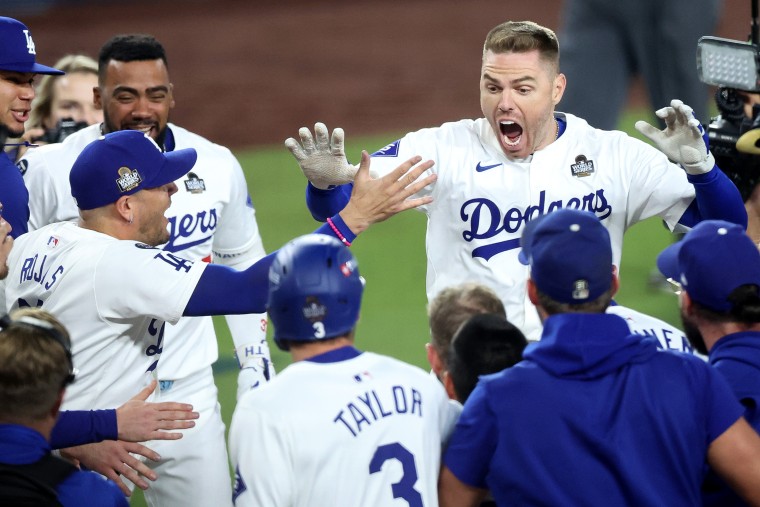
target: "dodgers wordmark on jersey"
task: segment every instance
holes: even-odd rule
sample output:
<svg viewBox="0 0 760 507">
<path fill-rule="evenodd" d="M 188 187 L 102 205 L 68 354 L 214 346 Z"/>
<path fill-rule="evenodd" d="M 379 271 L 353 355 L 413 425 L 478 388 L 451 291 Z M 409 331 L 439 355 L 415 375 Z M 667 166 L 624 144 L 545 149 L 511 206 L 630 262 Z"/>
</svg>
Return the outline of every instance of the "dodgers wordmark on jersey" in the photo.
<svg viewBox="0 0 760 507">
<path fill-rule="evenodd" d="M 525 294 L 529 268 L 518 261 L 519 241 L 526 221 L 559 208 L 585 209 L 594 213 L 610 231 L 614 264 L 620 266 L 624 231 L 636 222 L 658 215 L 673 229 L 696 194 L 684 171 L 669 162 L 660 151 L 621 132 L 594 129 L 583 120 L 570 114 L 554 113 L 568 123 L 565 131 L 555 142 L 533 154 L 529 162 L 510 161 L 500 148 L 486 119 L 463 120 L 411 133 L 373 154 L 372 169 L 379 174 L 388 174 L 400 161 L 417 154 L 436 163 L 431 170 L 438 174 L 438 182 L 419 193 L 433 196 L 433 203 L 419 208 L 429 216 L 426 240 L 427 262 L 427 293 L 429 301 L 444 287 L 476 280 L 493 288 L 505 303 L 508 318 L 533 341 L 540 337 L 540 323 L 536 311 Z"/>
<path fill-rule="evenodd" d="M 150 373 L 156 366 L 163 349 L 165 322 L 176 323 L 181 316 L 206 264 L 187 261 L 167 252 L 133 241 L 122 241 L 101 233 L 81 228 L 70 222 L 62 222 L 22 235 L 15 243 L 9 260 L 10 274 L 5 281 L 6 311 L 23 306 L 42 307 L 57 317 L 71 333 L 74 367 L 78 370 L 76 382 L 67 388 L 62 409 L 82 409 L 113 408 L 125 402 L 150 380 Z"/>
<path fill-rule="evenodd" d="M 170 241 L 162 248 L 183 258 L 218 262 L 239 269 L 248 267 L 265 254 L 243 172 L 231 151 L 171 123 L 167 127 L 173 137 L 176 149 L 194 148 L 199 156 L 191 172 L 176 182 L 178 189 L 167 212 L 170 226 Z M 70 136 L 62 143 L 29 150 L 19 165 L 30 193 L 30 231 L 48 224 L 78 218 L 78 209 L 71 195 L 69 180 L 69 170 L 82 149 L 101 135 L 101 125 L 92 125 Z M 211 317 L 182 318 L 177 325 L 167 329 L 166 353 L 162 358 L 160 369 L 162 378 L 171 379 L 183 378 L 215 362 L 218 357 L 218 348 Z M 245 322 L 250 316 L 228 316 L 228 323 L 234 335 L 250 337 L 248 343 L 257 331 L 264 337 L 266 315 L 256 315 L 254 325 Z"/>
<path fill-rule="evenodd" d="M 437 482 L 442 445 L 452 430 L 460 410 L 459 405 L 449 401 L 439 381 L 422 370 L 392 358 L 367 352 L 335 362 L 299 361 L 288 366 L 272 382 L 243 396 L 237 405 L 230 430 L 230 454 L 236 474 L 234 498 L 236 506 L 274 506 L 286 507 L 324 505 L 390 506 L 403 505 L 437 505 Z"/>
</svg>

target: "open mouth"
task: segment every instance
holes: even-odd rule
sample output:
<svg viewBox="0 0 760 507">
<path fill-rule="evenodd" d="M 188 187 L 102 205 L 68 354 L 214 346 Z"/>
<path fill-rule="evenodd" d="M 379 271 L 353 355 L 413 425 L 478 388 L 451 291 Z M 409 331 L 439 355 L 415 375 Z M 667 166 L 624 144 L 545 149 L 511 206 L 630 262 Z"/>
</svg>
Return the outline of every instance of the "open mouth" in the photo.
<svg viewBox="0 0 760 507">
<path fill-rule="evenodd" d="M 517 146 L 522 138 L 523 128 L 518 124 L 512 121 L 501 121 L 499 124 L 503 142 L 508 146 Z"/>
</svg>

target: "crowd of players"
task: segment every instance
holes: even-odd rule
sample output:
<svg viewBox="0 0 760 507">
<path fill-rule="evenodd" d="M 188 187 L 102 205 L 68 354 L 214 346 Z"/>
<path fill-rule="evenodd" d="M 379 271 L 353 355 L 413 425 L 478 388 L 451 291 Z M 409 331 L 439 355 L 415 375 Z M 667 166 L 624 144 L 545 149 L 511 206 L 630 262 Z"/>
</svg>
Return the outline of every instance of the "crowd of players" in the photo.
<svg viewBox="0 0 760 507">
<path fill-rule="evenodd" d="M 553 31 L 531 22 L 505 22 L 488 32 L 484 46 L 479 90 L 483 117 L 410 133 L 352 166 L 343 153 L 343 131 L 318 124 L 285 142 L 308 179 L 307 200 L 311 214 L 325 225 L 266 256 L 242 169 L 230 151 L 168 121 L 174 101 L 166 54 L 155 37 L 135 34 L 112 37 L 99 51 L 93 105 L 104 116 L 84 119 L 90 125 L 57 142 L 0 159 L 1 244 L 4 309 L 12 313 L 0 323 L 3 392 L 0 413 L 0 499 L 55 497 L 64 505 L 124 505 L 133 485 L 143 488 L 149 505 L 318 505 L 697 504 L 760 503 L 760 417 L 757 413 L 760 323 L 760 252 L 745 232 L 748 218 L 739 191 L 716 165 L 690 107 L 676 100 L 656 113 L 666 128 L 636 124 L 654 147 L 619 132 L 598 130 L 577 116 L 556 110 L 567 84 L 559 66 L 559 44 Z M 391 358 L 359 350 L 353 343 L 364 284 L 349 246 L 369 226 L 412 207 L 426 212 L 431 375 Z M 660 271 L 680 285 L 685 337 L 679 330 L 614 302 L 624 231 L 634 223 L 659 215 L 673 230 L 690 231 L 657 258 Z M 0 108 L 6 136 L 32 144 L 39 132 L 24 132 L 35 95 L 34 74 L 60 75 L 61 71 L 38 64 L 31 32 L 19 21 L 0 17 Z M 227 315 L 241 369 L 228 453 L 211 366 L 219 355 L 210 315 Z M 294 362 L 275 376 L 266 339 L 267 313 L 277 347 L 291 352 Z"/>
</svg>

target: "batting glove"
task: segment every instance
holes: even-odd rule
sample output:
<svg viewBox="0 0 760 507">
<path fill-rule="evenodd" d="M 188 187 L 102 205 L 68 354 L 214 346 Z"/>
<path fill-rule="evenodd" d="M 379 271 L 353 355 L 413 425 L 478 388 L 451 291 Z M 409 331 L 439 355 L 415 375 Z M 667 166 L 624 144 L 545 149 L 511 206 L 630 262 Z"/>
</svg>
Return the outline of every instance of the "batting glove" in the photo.
<svg viewBox="0 0 760 507">
<path fill-rule="evenodd" d="M 328 129 L 324 123 L 316 123 L 314 129 L 316 141 L 307 127 L 299 128 L 300 143 L 293 138 L 289 138 L 285 141 L 285 145 L 298 162 L 303 173 L 313 186 L 322 189 L 326 189 L 352 182 L 358 168 L 348 163 L 344 152 L 344 131 L 340 128 L 335 128 L 328 141 Z"/>
<path fill-rule="evenodd" d="M 241 369 L 238 376 L 237 401 L 246 392 L 262 385 L 267 382 L 275 376 L 275 370 L 273 364 L 266 354 L 250 353 L 251 347 L 247 346 L 243 346 L 238 348 L 235 352 L 237 358 Z"/>
<path fill-rule="evenodd" d="M 648 138 L 671 160 L 682 166 L 688 174 L 695 175 L 707 173 L 712 170 L 715 165 L 715 160 L 708 148 L 704 129 L 701 124 L 694 116 L 692 109 L 679 100 L 672 100 L 670 106 L 658 110 L 655 114 L 665 122 L 666 128 L 662 131 L 644 121 L 637 121 L 634 126 L 639 132 Z"/>
</svg>

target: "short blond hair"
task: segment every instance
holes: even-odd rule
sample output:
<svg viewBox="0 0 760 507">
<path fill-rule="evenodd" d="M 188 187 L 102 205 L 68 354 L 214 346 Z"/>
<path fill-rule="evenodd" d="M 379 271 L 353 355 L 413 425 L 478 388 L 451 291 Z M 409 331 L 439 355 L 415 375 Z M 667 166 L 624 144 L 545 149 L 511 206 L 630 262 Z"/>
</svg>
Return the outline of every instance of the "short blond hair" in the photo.
<svg viewBox="0 0 760 507">
<path fill-rule="evenodd" d="M 506 319 L 506 312 L 503 303 L 495 292 L 485 285 L 474 283 L 465 283 L 460 285 L 447 287 L 437 294 L 429 304 L 428 309 L 428 316 L 431 335 L 431 343 L 438 355 L 443 365 L 447 367 L 451 340 L 455 333 L 464 322 L 474 315 L 485 313 L 496 314 Z"/>
<path fill-rule="evenodd" d="M 48 323 L 68 341 L 69 336 L 64 326 L 51 314 L 39 308 L 23 308 L 14 312 L 4 322 L 3 328 L 0 332 L 0 404 L 0 421 L 16 423 L 44 419 L 55 404 L 71 373 L 69 360 L 65 348 L 57 344 L 49 335 L 50 331 L 35 325 L 18 325 L 28 318 Z"/>
<path fill-rule="evenodd" d="M 521 53 L 538 50 L 541 58 L 544 62 L 549 63 L 558 73 L 559 65 L 559 41 L 554 31 L 531 21 L 507 21 L 493 28 L 486 37 L 483 50 L 483 58 L 488 51 L 498 54 L 512 52 Z"/>
<path fill-rule="evenodd" d="M 50 117 L 52 112 L 53 92 L 53 87 L 55 80 L 62 76 L 56 75 L 45 75 L 40 80 L 36 88 L 36 96 L 32 104 L 32 108 L 28 122 L 28 128 L 43 127 L 45 121 Z M 54 64 L 54 68 L 64 71 L 66 74 L 83 73 L 98 76 L 98 63 L 92 58 L 83 54 L 70 54 L 63 57 Z"/>
</svg>

